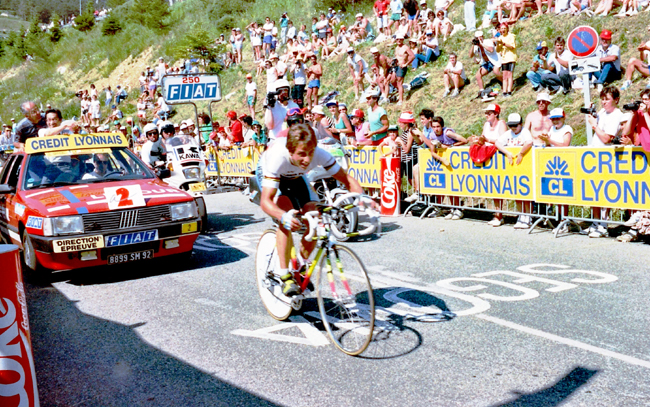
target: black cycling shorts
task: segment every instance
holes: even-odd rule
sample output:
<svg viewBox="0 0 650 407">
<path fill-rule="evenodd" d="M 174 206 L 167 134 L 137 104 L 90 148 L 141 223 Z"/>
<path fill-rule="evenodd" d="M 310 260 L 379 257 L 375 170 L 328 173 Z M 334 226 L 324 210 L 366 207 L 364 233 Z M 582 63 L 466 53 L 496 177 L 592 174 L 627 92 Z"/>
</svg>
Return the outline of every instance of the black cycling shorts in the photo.
<svg viewBox="0 0 650 407">
<path fill-rule="evenodd" d="M 288 197 L 291 201 L 294 209 L 299 210 L 309 202 L 319 201 L 310 184 L 304 176 L 301 176 L 296 178 L 287 178 L 281 177 L 279 187 L 280 195 Z"/>
</svg>

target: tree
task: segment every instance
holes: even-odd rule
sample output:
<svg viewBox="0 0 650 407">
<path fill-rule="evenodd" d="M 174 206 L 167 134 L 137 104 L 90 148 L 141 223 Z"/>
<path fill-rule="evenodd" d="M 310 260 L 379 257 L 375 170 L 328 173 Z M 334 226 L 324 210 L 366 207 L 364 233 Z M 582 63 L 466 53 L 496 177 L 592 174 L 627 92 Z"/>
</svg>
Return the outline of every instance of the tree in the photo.
<svg viewBox="0 0 650 407">
<path fill-rule="evenodd" d="M 80 31 L 85 32 L 92 30 L 95 24 L 95 20 L 94 11 L 95 11 L 92 0 L 87 3 L 86 11 L 79 16 L 75 18 L 75 28 Z"/>
<path fill-rule="evenodd" d="M 125 0 L 107 0 L 107 7 L 113 9 L 122 5 L 127 1 Z"/>
<path fill-rule="evenodd" d="M 102 32 L 104 36 L 112 36 L 116 34 L 121 31 L 123 27 L 118 17 L 114 14 L 110 14 L 104 21 L 102 28 Z"/>
<path fill-rule="evenodd" d="M 224 53 L 224 49 L 216 48 L 210 35 L 207 31 L 200 27 L 192 27 L 183 37 L 179 39 L 177 46 L 173 48 L 173 56 L 177 59 L 198 59 L 203 67 L 204 66 L 207 72 L 218 72 L 222 69 L 222 65 L 217 61 L 220 54 Z"/>
<path fill-rule="evenodd" d="M 37 40 L 43 37 L 43 32 L 40 25 L 40 19 L 36 16 L 34 16 L 31 21 L 29 29 L 28 38 L 30 41 L 33 40 Z"/>
<path fill-rule="evenodd" d="M 168 27 L 168 22 L 166 21 L 170 14 L 169 5 L 166 0 L 134 0 L 131 16 L 138 22 L 153 30 L 161 32 L 166 30 Z"/>
<path fill-rule="evenodd" d="M 60 41 L 63 36 L 63 32 L 61 29 L 59 19 L 60 21 L 60 17 L 55 13 L 52 17 L 52 21 L 53 25 L 51 29 L 50 30 L 50 41 L 54 43 L 56 43 Z"/>
</svg>

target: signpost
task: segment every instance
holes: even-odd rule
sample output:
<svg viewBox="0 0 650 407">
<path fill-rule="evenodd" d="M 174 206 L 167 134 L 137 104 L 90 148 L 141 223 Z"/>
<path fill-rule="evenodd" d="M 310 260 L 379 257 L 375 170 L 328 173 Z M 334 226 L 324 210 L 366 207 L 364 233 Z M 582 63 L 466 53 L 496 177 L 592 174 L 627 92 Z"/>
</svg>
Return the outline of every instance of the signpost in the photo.
<svg viewBox="0 0 650 407">
<path fill-rule="evenodd" d="M 598 56 L 589 58 L 596 50 L 599 44 L 599 36 L 597 31 L 593 28 L 589 26 L 580 26 L 571 31 L 567 40 L 567 45 L 569 52 L 577 59 L 570 63 L 570 74 L 577 74 L 582 73 L 583 92 L 585 108 L 589 108 L 591 104 L 589 73 L 600 71 L 600 60 Z M 588 121 L 586 123 L 588 145 L 590 144 L 593 135 L 593 131 Z"/>
</svg>

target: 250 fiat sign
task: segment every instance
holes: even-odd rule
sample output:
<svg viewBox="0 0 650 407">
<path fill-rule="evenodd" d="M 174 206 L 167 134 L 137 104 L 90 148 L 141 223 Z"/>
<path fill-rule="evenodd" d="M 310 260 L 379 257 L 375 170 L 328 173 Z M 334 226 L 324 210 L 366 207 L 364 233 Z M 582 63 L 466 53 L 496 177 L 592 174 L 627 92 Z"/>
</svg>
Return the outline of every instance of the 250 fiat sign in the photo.
<svg viewBox="0 0 650 407">
<path fill-rule="evenodd" d="M 174 104 L 202 101 L 217 101 L 221 100 L 221 89 L 219 76 L 215 74 L 192 74 L 190 75 L 167 75 L 162 78 L 163 95 L 164 99 L 167 103 Z"/>
</svg>

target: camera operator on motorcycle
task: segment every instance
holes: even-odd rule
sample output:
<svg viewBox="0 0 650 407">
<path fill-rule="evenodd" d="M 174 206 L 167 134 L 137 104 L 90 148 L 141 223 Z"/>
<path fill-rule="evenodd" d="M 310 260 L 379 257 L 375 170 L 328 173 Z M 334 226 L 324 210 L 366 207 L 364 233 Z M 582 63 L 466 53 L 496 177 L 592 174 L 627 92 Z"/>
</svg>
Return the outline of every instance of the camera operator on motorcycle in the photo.
<svg viewBox="0 0 650 407">
<path fill-rule="evenodd" d="M 144 132 L 148 140 L 142 147 L 140 154 L 143 162 L 153 169 L 155 166 L 156 161 L 166 162 L 166 149 L 162 140 L 160 137 L 158 128 L 153 123 L 149 123 L 144 128 Z"/>
<path fill-rule="evenodd" d="M 289 296 L 300 294 L 300 289 L 288 269 L 292 239 L 291 231 L 298 231 L 303 224 L 296 215 L 315 209 L 316 196 L 305 176 L 309 170 L 321 166 L 332 176 L 340 182 L 350 191 L 356 193 L 363 193 L 360 184 L 340 167 L 332 155 L 318 146 L 314 130 L 306 124 L 298 123 L 290 126 L 286 138 L 280 138 L 266 151 L 263 172 L 261 207 L 264 212 L 279 221 L 280 225 L 277 231 L 276 240 L 280 270 L 277 271 L 283 282 L 283 294 Z M 303 234 L 300 251 L 302 259 L 307 259 L 315 246 L 315 242 L 306 241 Z"/>
<path fill-rule="evenodd" d="M 265 118 L 265 125 L 269 130 L 268 137 L 270 142 L 276 139 L 281 131 L 288 111 L 293 108 L 299 108 L 299 106 L 290 99 L 290 85 L 288 81 L 284 79 L 279 79 L 274 82 L 274 91 L 267 94 Z"/>
<path fill-rule="evenodd" d="M 176 132 L 175 131 L 174 125 L 170 122 L 164 121 L 166 122 L 163 122 L 160 128 L 160 133 L 162 137 L 162 141 L 164 144 L 168 144 L 171 139 L 175 137 Z"/>
</svg>

